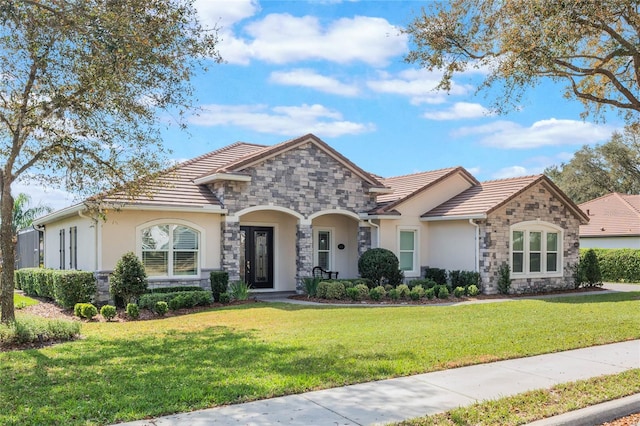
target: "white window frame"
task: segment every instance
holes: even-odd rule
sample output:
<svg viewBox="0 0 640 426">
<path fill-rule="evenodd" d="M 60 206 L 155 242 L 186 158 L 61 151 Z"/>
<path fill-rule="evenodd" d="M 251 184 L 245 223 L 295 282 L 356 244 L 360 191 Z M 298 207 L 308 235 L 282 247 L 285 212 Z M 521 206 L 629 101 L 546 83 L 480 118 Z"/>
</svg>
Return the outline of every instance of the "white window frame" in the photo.
<svg viewBox="0 0 640 426">
<path fill-rule="evenodd" d="M 520 222 L 509 227 L 509 262 L 512 278 L 554 278 L 563 276 L 563 252 L 564 230 L 560 227 L 548 222 L 536 220 L 532 221 Z M 540 262 L 540 272 L 530 272 L 530 235 L 533 231 L 541 233 Z M 523 250 L 515 251 L 523 253 L 523 272 L 515 272 L 513 266 L 514 243 L 513 238 L 514 231 L 523 232 Z M 557 242 L 556 251 L 547 251 L 547 234 L 552 233 L 557 234 Z M 556 253 L 556 271 L 547 271 L 547 253 Z M 538 251 L 533 252 L 538 254 Z"/>
<path fill-rule="evenodd" d="M 190 228 L 198 233 L 197 268 L 196 274 L 190 275 L 173 275 L 173 248 L 171 245 L 168 252 L 167 267 L 168 268 L 167 275 L 160 275 L 148 276 L 149 280 L 186 279 L 200 278 L 202 269 L 202 259 L 204 259 L 205 247 L 204 229 L 197 225 L 188 221 L 177 219 L 161 219 L 147 222 L 136 227 L 136 254 L 142 262 L 142 230 L 155 226 L 168 225 L 170 228 L 170 242 L 173 243 L 173 230 L 175 226 L 182 226 Z"/>
<path fill-rule="evenodd" d="M 405 277 L 420 277 L 420 263 L 419 261 L 420 257 L 419 253 L 420 243 L 420 230 L 418 227 L 408 226 L 397 226 L 397 246 L 396 255 L 400 261 L 402 251 L 403 252 L 408 252 L 408 250 L 401 250 L 401 232 L 414 232 L 413 264 L 413 270 L 403 270 Z"/>
<path fill-rule="evenodd" d="M 328 262 L 329 264 L 326 270 L 332 271 L 335 265 L 334 260 L 335 251 L 334 249 L 335 229 L 328 227 L 322 227 L 318 228 L 314 228 L 313 233 L 313 246 L 314 262 L 314 266 L 319 266 L 319 236 L 320 232 L 329 232 L 329 238 Z"/>
</svg>

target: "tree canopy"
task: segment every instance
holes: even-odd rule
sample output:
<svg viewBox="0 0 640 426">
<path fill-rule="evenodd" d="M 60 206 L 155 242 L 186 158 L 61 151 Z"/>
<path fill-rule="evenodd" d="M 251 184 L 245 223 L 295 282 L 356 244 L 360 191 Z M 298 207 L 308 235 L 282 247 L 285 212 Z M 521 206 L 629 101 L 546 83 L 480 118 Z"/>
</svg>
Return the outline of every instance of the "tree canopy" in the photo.
<svg viewBox="0 0 640 426">
<path fill-rule="evenodd" d="M 617 192 L 629 194 L 640 194 L 640 125 L 629 125 L 621 133 L 615 132 L 609 141 L 604 144 L 591 147 L 586 145 L 576 152 L 571 160 L 558 166 L 547 168 L 545 172 L 574 202 L 581 203 L 601 196 L 611 192 Z"/>
<path fill-rule="evenodd" d="M 501 112 L 517 107 L 526 89 L 535 86 L 545 77 L 566 84 L 565 96 L 583 102 L 585 116 L 591 113 L 598 118 L 602 117 L 605 109 L 611 108 L 617 111 L 630 122 L 637 120 L 640 109 L 640 31 L 639 2 L 635 0 L 607 0 L 589 1 L 567 0 L 453 0 L 449 2 L 432 2 L 405 30 L 412 38 L 415 46 L 405 59 L 411 63 L 417 63 L 430 70 L 438 69 L 444 72 L 439 88 L 450 89 L 453 76 L 472 67 L 485 69 L 488 73 L 480 89 L 494 87 L 499 91 L 494 104 L 495 110 Z"/>
<path fill-rule="evenodd" d="M 0 2 L 0 244 L 4 257 L 0 298 L 2 303 L 1 320 L 5 322 L 13 320 L 13 282 L 12 207 L 11 187 L 17 179 L 43 182 L 85 195 L 133 181 L 143 184 L 145 180 L 135 179 L 164 167 L 167 153 L 159 137 L 160 114 L 178 118 L 191 105 L 193 92 L 190 79 L 211 60 L 220 61 L 216 50 L 217 30 L 202 28 L 191 0 L 9 0 Z M 143 189 L 139 185 L 126 185 L 126 190 L 132 193 Z"/>
</svg>

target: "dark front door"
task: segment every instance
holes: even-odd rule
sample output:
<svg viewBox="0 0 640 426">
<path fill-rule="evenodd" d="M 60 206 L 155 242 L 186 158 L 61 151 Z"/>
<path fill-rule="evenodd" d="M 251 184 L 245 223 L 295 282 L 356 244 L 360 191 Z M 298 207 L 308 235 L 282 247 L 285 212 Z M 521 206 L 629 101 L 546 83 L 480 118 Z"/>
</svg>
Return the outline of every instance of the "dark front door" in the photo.
<svg viewBox="0 0 640 426">
<path fill-rule="evenodd" d="M 273 227 L 245 226 L 241 226 L 240 229 L 240 274 L 241 278 L 253 288 L 262 289 L 274 287 L 273 282 Z"/>
</svg>

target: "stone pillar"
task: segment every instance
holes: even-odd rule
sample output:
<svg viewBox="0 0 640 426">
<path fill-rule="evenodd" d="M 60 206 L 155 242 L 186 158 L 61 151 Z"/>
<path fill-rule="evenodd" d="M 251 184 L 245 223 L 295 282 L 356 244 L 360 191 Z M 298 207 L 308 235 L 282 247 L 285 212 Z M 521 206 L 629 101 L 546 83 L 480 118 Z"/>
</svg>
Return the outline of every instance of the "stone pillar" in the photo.
<svg viewBox="0 0 640 426">
<path fill-rule="evenodd" d="M 361 223 L 358 230 L 358 256 L 362 256 L 362 254 L 371 248 L 371 227 L 367 225 L 365 226 Z"/>
<path fill-rule="evenodd" d="M 313 235 L 311 223 L 306 221 L 300 221 L 297 226 L 296 241 L 296 290 L 299 294 L 303 291 L 302 280 L 305 277 L 310 277 L 312 273 L 313 263 Z"/>
<path fill-rule="evenodd" d="M 240 281 L 240 275 L 239 263 L 240 255 L 240 227 L 239 218 L 232 216 L 226 216 L 224 221 L 221 224 L 222 237 L 221 242 L 221 262 L 222 270 L 226 271 L 229 275 L 229 281 Z"/>
</svg>

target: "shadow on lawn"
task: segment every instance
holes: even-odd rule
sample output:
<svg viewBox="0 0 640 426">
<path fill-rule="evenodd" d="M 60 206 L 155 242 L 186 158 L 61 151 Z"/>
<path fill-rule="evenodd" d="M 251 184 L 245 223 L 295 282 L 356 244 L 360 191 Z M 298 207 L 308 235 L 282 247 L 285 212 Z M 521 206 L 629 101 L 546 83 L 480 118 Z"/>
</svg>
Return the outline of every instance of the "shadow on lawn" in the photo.
<svg viewBox="0 0 640 426">
<path fill-rule="evenodd" d="M 211 327 L 199 332 L 169 332 L 162 336 L 137 336 L 131 339 L 89 339 L 59 346 L 53 351 L 23 351 L 5 354 L 0 365 L 0 424 L 105 424 L 151 417 L 160 415 L 305 391 L 330 382 L 340 385 L 355 382 L 371 375 L 371 371 L 359 370 L 357 363 L 341 358 L 339 348 L 328 346 L 326 353 L 308 357 L 303 348 L 264 342 L 255 332 L 237 332 L 225 327 Z M 380 374 L 388 373 L 380 366 Z"/>
</svg>

